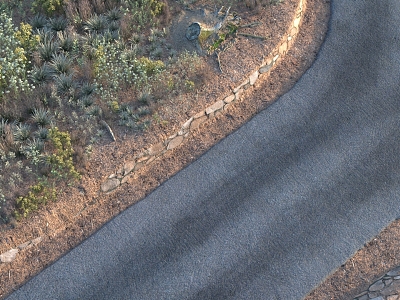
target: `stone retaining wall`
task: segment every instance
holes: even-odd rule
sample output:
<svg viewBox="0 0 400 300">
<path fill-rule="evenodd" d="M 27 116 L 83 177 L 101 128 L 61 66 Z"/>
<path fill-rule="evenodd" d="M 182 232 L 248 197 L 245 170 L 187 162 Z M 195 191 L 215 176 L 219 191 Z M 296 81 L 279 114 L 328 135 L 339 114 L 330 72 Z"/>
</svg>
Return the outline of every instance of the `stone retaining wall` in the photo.
<svg viewBox="0 0 400 300">
<path fill-rule="evenodd" d="M 151 147 L 139 155 L 130 159 L 115 173 L 110 175 L 107 179 L 101 186 L 101 191 L 107 193 L 111 192 L 129 179 L 129 176 L 146 164 L 150 163 L 168 151 L 170 151 L 182 144 L 187 137 L 202 124 L 213 118 L 217 115 L 221 113 L 236 101 L 241 99 L 243 91 L 252 88 L 259 78 L 260 74 L 268 74 L 277 62 L 283 58 L 293 43 L 299 31 L 299 28 L 305 9 L 306 0 L 300 0 L 296 10 L 294 18 L 288 30 L 279 44 L 262 63 L 258 68 L 251 73 L 248 78 L 235 88 L 233 89 L 231 93 L 188 119 L 181 127 L 179 131 L 165 140 Z"/>
</svg>

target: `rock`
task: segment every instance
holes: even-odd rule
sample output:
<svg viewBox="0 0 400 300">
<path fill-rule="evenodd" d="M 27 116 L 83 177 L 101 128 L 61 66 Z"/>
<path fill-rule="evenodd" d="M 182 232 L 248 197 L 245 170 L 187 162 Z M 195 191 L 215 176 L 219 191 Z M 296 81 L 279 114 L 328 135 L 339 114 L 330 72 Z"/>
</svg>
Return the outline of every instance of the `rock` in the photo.
<svg viewBox="0 0 400 300">
<path fill-rule="evenodd" d="M 400 291 L 400 281 L 392 281 L 394 282 L 390 285 L 384 288 L 381 292 L 382 295 L 387 296 L 395 294 Z"/>
<path fill-rule="evenodd" d="M 149 158 L 149 156 L 141 156 L 143 157 L 139 157 L 137 160 L 137 163 L 140 163 L 148 160 Z"/>
<path fill-rule="evenodd" d="M 388 280 L 384 280 L 384 282 L 385 286 L 386 286 L 390 285 L 393 281 L 393 279 L 386 279 Z"/>
<path fill-rule="evenodd" d="M 369 298 L 368 294 L 364 294 L 364 295 L 358 298 L 355 299 L 359 300 L 369 300 Z"/>
<path fill-rule="evenodd" d="M 259 71 L 260 74 L 266 73 L 272 68 L 273 64 L 273 62 L 271 62 L 271 63 L 260 68 Z"/>
<path fill-rule="evenodd" d="M 101 185 L 101 190 L 104 192 L 109 192 L 117 188 L 120 184 L 120 180 L 115 178 L 110 178 L 112 179 L 109 179 Z"/>
<path fill-rule="evenodd" d="M 299 22 L 300 24 L 301 17 L 299 17 L 295 19 L 293 25 L 293 27 L 298 28 L 299 26 Z"/>
<path fill-rule="evenodd" d="M 298 32 L 298 28 L 294 27 L 293 27 L 290 32 L 290 36 L 294 37 Z"/>
<path fill-rule="evenodd" d="M 368 294 L 368 291 L 364 291 L 361 293 L 356 295 L 354 298 L 360 298 L 360 297 L 365 295 Z"/>
<path fill-rule="evenodd" d="M 206 114 L 209 115 L 217 111 L 222 109 L 224 105 L 224 104 L 223 100 L 220 100 L 216 102 L 212 105 L 206 108 Z"/>
<path fill-rule="evenodd" d="M 28 241 L 22 244 L 18 245 L 18 249 L 21 250 L 30 248 L 32 245 L 31 241 Z"/>
<path fill-rule="evenodd" d="M 195 22 L 197 23 L 193 23 L 187 28 L 185 36 L 190 41 L 196 40 L 199 36 L 201 31 L 201 27 L 199 23 Z"/>
<path fill-rule="evenodd" d="M 378 296 L 378 297 L 371 298 L 371 300 L 385 300 L 382 296 Z"/>
<path fill-rule="evenodd" d="M 243 89 L 238 90 L 235 94 L 235 99 L 238 100 L 240 99 L 243 93 Z"/>
<path fill-rule="evenodd" d="M 202 117 L 205 116 L 205 111 L 202 111 L 193 116 L 194 119 L 197 119 Z"/>
<path fill-rule="evenodd" d="M 381 290 L 384 286 L 384 284 L 382 280 L 379 280 L 377 281 L 370 286 L 368 290 L 371 292 L 373 292 Z"/>
<path fill-rule="evenodd" d="M 278 52 L 279 50 L 279 53 L 283 55 L 286 54 L 287 48 L 287 43 L 285 40 L 285 42 L 281 44 L 281 47 L 280 45 Z"/>
<path fill-rule="evenodd" d="M 397 295 L 392 295 L 390 296 L 389 296 L 385 299 L 388 300 L 399 300 L 399 296 Z"/>
<path fill-rule="evenodd" d="M 234 95 L 235 94 L 246 85 L 249 84 L 249 79 L 246 79 L 245 81 L 233 90 Z"/>
<path fill-rule="evenodd" d="M 190 128 L 191 130 L 195 130 L 199 128 L 199 126 L 207 120 L 207 118 L 208 117 L 204 116 L 193 120 L 192 124 L 191 122 L 191 126 Z"/>
<path fill-rule="evenodd" d="M 125 183 L 129 180 L 130 176 L 131 175 L 128 175 L 124 177 L 121 179 L 121 185 Z"/>
<path fill-rule="evenodd" d="M 250 75 L 249 79 L 249 83 L 250 85 L 254 85 L 258 78 L 259 74 L 259 73 L 260 72 L 256 71 L 251 75 Z"/>
<path fill-rule="evenodd" d="M 192 121 L 193 121 L 193 117 L 190 118 L 190 119 L 185 122 L 182 126 L 182 129 L 188 129 L 189 128 Z"/>
<path fill-rule="evenodd" d="M 165 148 L 165 147 L 163 143 L 164 142 L 161 142 L 157 144 L 152 146 L 152 147 L 148 149 L 148 152 L 150 156 L 155 156 L 160 154 Z"/>
<path fill-rule="evenodd" d="M 15 259 L 16 255 L 19 251 L 18 249 L 12 249 L 0 255 L 0 261 L 3 263 L 9 263 L 13 261 Z"/>
<path fill-rule="evenodd" d="M 126 162 L 123 167 L 123 176 L 125 176 L 133 171 L 134 168 L 136 164 L 135 160 L 131 160 L 131 161 Z"/>
<path fill-rule="evenodd" d="M 142 161 L 142 162 L 136 164 L 134 170 L 134 171 L 138 171 L 140 169 L 145 165 L 146 161 Z"/>
<path fill-rule="evenodd" d="M 235 100 L 235 96 L 233 93 L 232 95 L 225 97 L 223 101 L 228 104 L 234 101 Z"/>
<path fill-rule="evenodd" d="M 400 275 L 400 266 L 399 266 L 395 268 L 390 271 L 385 275 L 390 276 L 393 277 L 391 276 L 396 276 Z"/>
<path fill-rule="evenodd" d="M 167 150 L 170 150 L 175 148 L 181 144 L 184 138 L 183 136 L 178 136 L 176 137 L 170 141 L 168 145 Z"/>
<path fill-rule="evenodd" d="M 36 238 L 31 241 L 32 245 L 36 245 L 40 243 L 42 241 L 42 237 L 37 237 L 39 238 Z"/>
</svg>

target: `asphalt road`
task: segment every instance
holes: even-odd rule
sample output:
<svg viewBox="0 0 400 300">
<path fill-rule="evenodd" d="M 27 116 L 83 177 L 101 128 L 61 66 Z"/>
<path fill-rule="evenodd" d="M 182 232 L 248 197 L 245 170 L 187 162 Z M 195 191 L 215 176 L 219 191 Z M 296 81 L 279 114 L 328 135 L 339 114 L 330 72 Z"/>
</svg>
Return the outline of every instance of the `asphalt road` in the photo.
<svg viewBox="0 0 400 300">
<path fill-rule="evenodd" d="M 79 246 L 42 272 L 7 299 L 285 299 L 300 299 L 382 229 L 400 215 L 400 13 L 400 0 L 332 0 L 332 16 L 327 38 L 314 65 L 289 92 L 234 133 L 215 146 L 202 157 L 162 185 L 145 199 L 124 212 Z"/>
</svg>

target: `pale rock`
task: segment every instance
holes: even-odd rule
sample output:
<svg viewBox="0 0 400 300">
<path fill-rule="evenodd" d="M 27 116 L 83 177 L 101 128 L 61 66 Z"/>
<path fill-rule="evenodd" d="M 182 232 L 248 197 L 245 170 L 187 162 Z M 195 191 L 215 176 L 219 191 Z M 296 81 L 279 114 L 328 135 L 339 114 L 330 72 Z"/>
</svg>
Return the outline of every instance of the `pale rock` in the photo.
<svg viewBox="0 0 400 300">
<path fill-rule="evenodd" d="M 183 136 L 178 136 L 176 137 L 170 141 L 168 145 L 167 150 L 170 150 L 175 148 L 181 144 L 184 138 Z"/>
<path fill-rule="evenodd" d="M 13 261 L 16 257 L 16 254 L 20 251 L 17 249 L 12 249 L 0 255 L 0 262 L 5 263 L 9 263 Z"/>
<path fill-rule="evenodd" d="M 110 178 L 112 179 L 109 179 L 101 185 L 101 190 L 104 192 L 109 192 L 117 188 L 120 184 L 120 180 L 115 178 Z"/>
</svg>

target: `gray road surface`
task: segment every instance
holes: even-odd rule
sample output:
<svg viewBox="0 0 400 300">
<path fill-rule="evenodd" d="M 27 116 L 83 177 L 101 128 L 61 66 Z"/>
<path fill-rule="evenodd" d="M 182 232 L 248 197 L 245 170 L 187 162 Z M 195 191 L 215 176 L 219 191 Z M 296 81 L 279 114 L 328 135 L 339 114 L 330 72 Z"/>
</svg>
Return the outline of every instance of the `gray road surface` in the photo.
<svg viewBox="0 0 400 300">
<path fill-rule="evenodd" d="M 219 143 L 198 160 L 169 180 L 145 199 L 124 212 L 79 246 L 38 275 L 7 299 L 284 299 L 300 299 L 329 274 L 400 214 L 399 200 L 400 192 L 400 0 L 333 0 L 330 27 L 327 39 L 316 62 L 292 90 L 233 134 Z"/>
</svg>

